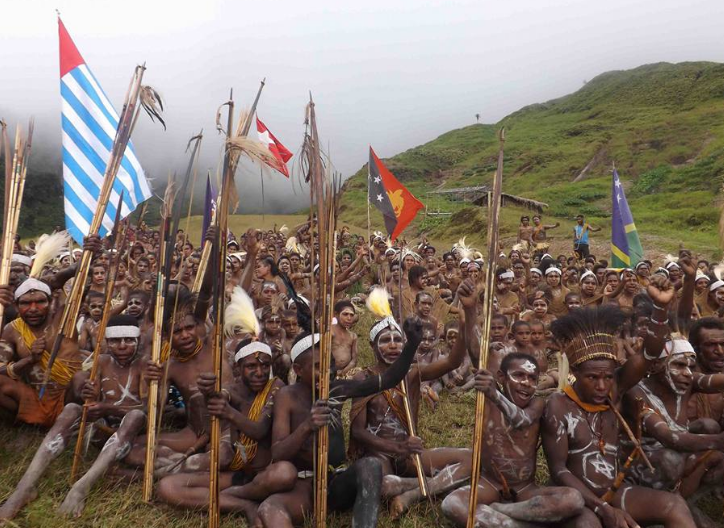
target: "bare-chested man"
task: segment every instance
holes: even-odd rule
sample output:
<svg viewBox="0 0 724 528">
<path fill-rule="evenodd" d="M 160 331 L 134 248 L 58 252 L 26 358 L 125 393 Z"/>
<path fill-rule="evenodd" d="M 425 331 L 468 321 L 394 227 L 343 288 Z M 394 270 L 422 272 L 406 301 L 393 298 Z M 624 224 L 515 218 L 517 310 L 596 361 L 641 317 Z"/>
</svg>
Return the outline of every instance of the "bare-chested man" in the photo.
<svg viewBox="0 0 724 528">
<path fill-rule="evenodd" d="M 380 460 L 367 457 L 359 459 L 345 469 L 345 445 L 340 413 L 344 399 L 363 397 L 394 387 L 407 373 L 420 340 L 421 328 L 420 322 L 410 321 L 404 326 L 408 340 L 395 362 L 385 372 L 370 376 L 362 380 L 331 380 L 330 394 L 334 401 L 312 401 L 312 386 L 317 385 L 319 378 L 318 334 L 301 334 L 292 349 L 293 366 L 297 376 L 297 383 L 283 388 L 279 391 L 274 408 L 272 456 L 274 460 L 290 460 L 300 472 L 294 490 L 273 495 L 260 504 L 258 515 L 265 528 L 286 528 L 303 522 L 306 515 L 312 514 L 314 488 L 312 474 L 314 455 L 313 443 L 316 431 L 323 426 L 329 426 L 329 466 L 334 469 L 330 471 L 328 489 L 328 506 L 331 511 L 353 508 L 353 525 L 357 528 L 376 528 L 379 508 L 382 471 Z"/>
<path fill-rule="evenodd" d="M 362 454 L 375 457 L 382 461 L 385 477 L 383 494 L 391 499 L 391 514 L 397 518 L 412 504 L 421 498 L 413 455 L 419 455 L 425 474 L 432 477 L 427 484 L 430 496 L 448 491 L 470 476 L 470 454 L 469 450 L 449 448 L 423 449 L 421 438 L 409 434 L 410 429 L 416 429 L 419 408 L 421 383 L 439 378 L 460 366 L 466 351 L 466 337 L 473 330 L 462 327 L 454 348 L 449 355 L 428 364 L 417 364 L 410 371 L 406 379 L 409 402 L 413 424 L 408 423 L 400 390 L 393 389 L 354 402 L 350 416 L 351 428 L 350 439 L 352 454 Z M 402 336 L 397 325 L 380 326 L 382 322 L 371 329 L 370 340 L 377 363 L 366 370 L 372 374 L 384 373 L 398 356 L 402 347 Z M 468 278 L 458 289 L 458 296 L 465 310 L 465 319 L 471 327 L 475 319 L 475 284 Z"/>
<path fill-rule="evenodd" d="M 357 363 L 357 350 L 358 336 L 351 330 L 356 321 L 356 311 L 351 301 L 346 299 L 336 302 L 334 308 L 334 314 L 338 323 L 332 326 L 332 354 L 337 372 L 338 376 L 343 377 L 356 367 Z"/>
<path fill-rule="evenodd" d="M 522 353 L 511 353 L 504 358 L 495 377 L 487 369 L 476 372 L 476 390 L 483 392 L 492 405 L 486 405 L 484 421 L 486 425 L 481 464 L 481 477 L 478 486 L 478 505 L 476 509 L 476 526 L 483 528 L 497 528 L 503 526 L 510 528 L 529 526 L 525 522 L 552 524 L 556 526 L 578 526 L 574 521 L 563 524 L 564 520 L 578 516 L 584 509 L 583 498 L 577 490 L 564 487 L 538 487 L 535 482 L 536 463 L 540 423 L 545 404 L 544 400 L 535 396 L 539 372 L 535 357 Z M 442 503 L 443 512 L 458 525 L 464 526 L 467 520 L 470 489 L 469 485 L 452 492 Z"/>
<path fill-rule="evenodd" d="M 145 423 L 140 392 L 141 363 L 138 359 L 137 348 L 140 332 L 129 316 L 116 316 L 109 321 L 106 336 L 107 353 L 99 358 L 99 379 L 85 382 L 82 394 L 84 399 L 94 401 L 88 407 L 88 422 L 104 419 L 106 425 L 117 428 L 116 432 L 107 440 L 101 452 L 91 468 L 72 488 L 58 511 L 64 514 L 78 517 L 82 513 L 86 497 L 92 486 L 114 462 L 122 460 L 128 453 L 134 439 Z M 77 430 L 83 408 L 75 403 L 68 403 L 42 442 L 32 461 L 14 492 L 0 509 L 0 519 L 11 519 L 29 502 L 37 497 L 36 484 L 52 461 L 68 446 L 69 440 Z"/>
<path fill-rule="evenodd" d="M 216 376 L 208 373 L 202 374 L 199 380 L 199 388 L 208 398 L 209 413 L 229 423 L 237 434 L 234 457 L 227 470 L 219 475 L 220 496 L 220 507 L 223 512 L 244 512 L 250 524 L 255 523 L 258 504 L 272 494 L 291 490 L 296 482 L 297 470 L 291 463 L 285 461 L 271 462 L 271 447 L 272 411 L 276 392 L 285 385 L 277 378 L 270 378 L 272 363 L 272 352 L 267 344 L 247 339 L 241 342 L 235 355 L 236 366 L 239 372 L 237 381 L 222 390 L 222 394 L 214 394 L 213 389 Z M 185 508 L 207 508 L 209 495 L 209 472 L 172 474 L 159 482 L 158 493 L 160 499 L 173 505 Z"/>
<path fill-rule="evenodd" d="M 602 526 L 606 528 L 634 528 L 641 524 L 662 524 L 667 528 L 694 528 L 694 523 L 685 501 L 679 496 L 666 492 L 625 484 L 615 491 L 613 487 L 619 468 L 619 421 L 611 405 L 618 405 L 623 394 L 641 380 L 653 360 L 659 357 L 669 332 L 666 320 L 668 306 L 674 295 L 673 287 L 664 277 L 654 277 L 648 287 L 648 293 L 655 304 L 644 346 L 644 353 L 635 355 L 619 368 L 615 348 L 615 336 L 626 318 L 618 308 L 607 306 L 579 309 L 553 323 L 552 332 L 562 346 L 576 380 L 572 386 L 567 386 L 563 394 L 553 394 L 548 401 L 544 416 L 542 438 L 552 478 L 556 483 L 577 489 L 583 496 L 586 507 L 581 518 L 589 526 Z"/>
</svg>

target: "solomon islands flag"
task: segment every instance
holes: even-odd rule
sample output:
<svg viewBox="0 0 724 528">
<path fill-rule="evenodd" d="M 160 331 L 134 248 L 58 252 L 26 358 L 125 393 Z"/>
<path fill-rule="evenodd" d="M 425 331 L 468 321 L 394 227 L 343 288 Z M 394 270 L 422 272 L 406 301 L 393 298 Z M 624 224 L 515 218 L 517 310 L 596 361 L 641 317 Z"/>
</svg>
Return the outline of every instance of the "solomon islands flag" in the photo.
<svg viewBox="0 0 724 528">
<path fill-rule="evenodd" d="M 424 205 L 413 196 L 405 186 L 401 184 L 379 159 L 371 147 L 368 168 L 368 192 L 369 200 L 383 215 L 387 232 L 391 239 L 395 240 L 399 235 L 415 217 L 417 213 Z"/>
<path fill-rule="evenodd" d="M 59 17 L 59 31 L 62 138 L 62 150 L 66 227 L 75 241 L 80 244 L 89 231 L 118 125 L 118 115 L 77 49 Z M 141 203 L 153 195 L 131 143 L 129 142 L 117 175 L 99 234 L 104 237 L 112 228 L 119 198 L 123 190 L 122 217 L 126 217 Z"/>
<path fill-rule="evenodd" d="M 635 267 L 637 263 L 643 259 L 643 251 L 632 215 L 626 199 L 625 193 L 617 172 L 614 167 L 613 174 L 612 199 L 612 227 L 611 242 L 612 260 L 611 267 L 618 269 Z"/>
</svg>

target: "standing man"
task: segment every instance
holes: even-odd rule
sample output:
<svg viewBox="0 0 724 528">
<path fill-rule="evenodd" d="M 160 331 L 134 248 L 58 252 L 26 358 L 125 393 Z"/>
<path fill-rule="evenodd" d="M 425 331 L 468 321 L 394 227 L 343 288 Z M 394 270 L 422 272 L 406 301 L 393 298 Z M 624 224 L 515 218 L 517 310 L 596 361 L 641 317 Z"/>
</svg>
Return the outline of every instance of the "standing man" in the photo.
<svg viewBox="0 0 724 528">
<path fill-rule="evenodd" d="M 590 255 L 589 247 L 589 232 L 597 232 L 601 230 L 601 228 L 596 228 L 585 222 L 585 217 L 579 214 L 576 218 L 577 223 L 574 227 L 574 250 L 578 255 L 579 259 L 584 259 Z"/>
</svg>

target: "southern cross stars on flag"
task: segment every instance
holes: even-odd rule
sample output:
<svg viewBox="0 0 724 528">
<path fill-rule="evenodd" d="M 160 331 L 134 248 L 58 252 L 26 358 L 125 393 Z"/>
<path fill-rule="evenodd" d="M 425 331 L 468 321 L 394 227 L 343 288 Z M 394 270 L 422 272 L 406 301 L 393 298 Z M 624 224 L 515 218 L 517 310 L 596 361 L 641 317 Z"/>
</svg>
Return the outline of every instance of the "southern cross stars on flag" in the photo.
<svg viewBox="0 0 724 528">
<path fill-rule="evenodd" d="M 632 215 L 626 199 L 625 193 L 617 172 L 614 167 L 613 174 L 612 197 L 612 232 L 611 239 L 612 261 L 611 267 L 616 269 L 633 268 L 639 261 L 643 260 L 643 251 Z"/>
<path fill-rule="evenodd" d="M 370 157 L 368 167 L 368 189 L 369 201 L 382 213 L 387 231 L 392 240 L 396 239 L 399 235 L 415 217 L 418 210 L 424 207 L 409 191 L 405 186 L 401 184 L 379 159 L 370 146 Z"/>
</svg>

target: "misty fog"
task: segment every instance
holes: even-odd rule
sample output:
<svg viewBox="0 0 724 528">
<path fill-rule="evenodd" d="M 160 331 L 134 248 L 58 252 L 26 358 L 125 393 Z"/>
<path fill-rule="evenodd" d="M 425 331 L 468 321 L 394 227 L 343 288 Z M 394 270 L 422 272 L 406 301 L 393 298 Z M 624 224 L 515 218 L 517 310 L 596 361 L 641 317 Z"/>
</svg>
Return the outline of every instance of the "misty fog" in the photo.
<svg viewBox="0 0 724 528">
<path fill-rule="evenodd" d="M 13 2 L 2 0 L 3 31 L 0 37 L 0 114 L 12 127 L 35 115 L 36 135 L 31 165 L 47 167 L 61 175 L 57 7 L 73 40 L 115 106 L 119 110 L 135 64 L 145 62 L 148 69 L 144 80 L 165 96 L 167 131 L 143 116 L 133 137 L 138 156 L 157 190 L 170 171 L 183 172 L 188 158 L 184 151 L 188 139 L 203 128 L 204 138 L 199 168 L 200 179 L 219 168 L 221 141 L 214 124 L 216 111 L 233 86 L 237 107 L 250 106 L 260 80 L 266 76 L 267 82 L 257 113 L 280 141 L 296 154 L 302 141 L 304 110 L 310 90 L 315 98 L 320 133 L 337 169 L 348 178 L 366 162 L 370 143 L 383 158 L 430 140 L 449 130 L 472 124 L 478 112 L 482 122 L 494 122 L 523 106 L 564 95 L 581 88 L 582 82 L 608 70 L 633 68 L 645 63 L 724 59 L 723 4 L 720 0 L 610 0 L 606 2 L 564 0 L 491 2 L 469 1 L 369 1 L 361 3 L 323 1 L 229 2 L 66 0 Z M 308 198 L 298 183 L 270 170 L 264 182 L 266 212 L 290 212 L 306 205 Z M 259 166 L 247 165 L 237 175 L 242 213 L 262 210 Z"/>
</svg>

